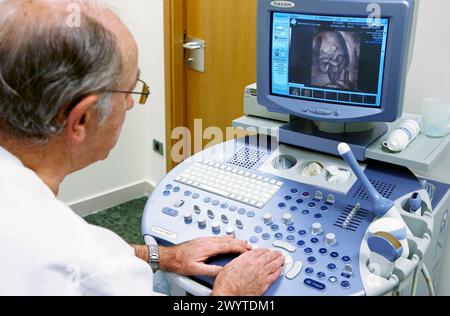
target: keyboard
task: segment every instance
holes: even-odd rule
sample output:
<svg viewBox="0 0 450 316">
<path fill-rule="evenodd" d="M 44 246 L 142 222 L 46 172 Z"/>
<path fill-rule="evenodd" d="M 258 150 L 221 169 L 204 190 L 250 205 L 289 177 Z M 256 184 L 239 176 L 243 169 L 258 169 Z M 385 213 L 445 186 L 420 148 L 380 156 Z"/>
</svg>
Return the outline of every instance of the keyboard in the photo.
<svg viewBox="0 0 450 316">
<path fill-rule="evenodd" d="M 283 182 L 251 173 L 247 172 L 217 163 L 205 161 L 201 161 L 192 165 L 181 174 L 175 181 L 192 187 L 236 201 L 247 205 L 262 209 L 267 203 L 280 189 L 283 185 Z"/>
</svg>

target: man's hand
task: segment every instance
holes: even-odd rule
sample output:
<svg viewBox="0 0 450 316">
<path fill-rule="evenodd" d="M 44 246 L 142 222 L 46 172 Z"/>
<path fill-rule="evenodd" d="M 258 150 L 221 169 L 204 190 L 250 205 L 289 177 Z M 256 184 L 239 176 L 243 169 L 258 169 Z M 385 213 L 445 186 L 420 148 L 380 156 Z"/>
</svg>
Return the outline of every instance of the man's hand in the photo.
<svg viewBox="0 0 450 316">
<path fill-rule="evenodd" d="M 242 241 L 231 237 L 217 237 L 213 238 L 202 238 L 171 247 L 160 247 L 160 268 L 161 270 L 187 276 L 203 276 L 216 277 L 223 267 L 205 264 L 206 260 L 217 255 L 234 253 L 241 254 L 248 252 L 251 248 L 246 241 Z"/>
<path fill-rule="evenodd" d="M 266 249 L 258 249 L 245 253 L 224 267 L 224 268 L 217 276 L 213 291 L 213 296 L 262 296 L 267 290 L 280 276 L 282 271 L 282 267 L 285 261 L 284 256 L 279 252 L 270 251 Z"/>
</svg>

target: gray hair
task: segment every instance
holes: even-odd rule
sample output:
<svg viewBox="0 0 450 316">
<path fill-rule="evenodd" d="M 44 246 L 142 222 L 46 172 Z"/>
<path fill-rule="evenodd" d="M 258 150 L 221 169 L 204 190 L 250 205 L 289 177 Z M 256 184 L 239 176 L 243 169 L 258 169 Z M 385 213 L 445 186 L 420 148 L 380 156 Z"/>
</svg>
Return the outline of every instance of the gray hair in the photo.
<svg viewBox="0 0 450 316">
<path fill-rule="evenodd" d="M 0 131 L 16 138 L 32 139 L 46 142 L 50 137 L 58 135 L 64 130 L 66 123 L 66 109 L 89 94 L 100 94 L 100 100 L 97 105 L 101 123 L 109 116 L 111 108 L 108 103 L 111 94 L 104 92 L 118 88 L 123 69 L 121 53 L 114 35 L 94 19 L 82 13 L 80 27 L 71 27 L 66 24 L 65 16 L 58 17 L 47 14 L 43 17 L 30 17 L 23 13 L 19 0 L 0 2 L 0 53 Z"/>
</svg>

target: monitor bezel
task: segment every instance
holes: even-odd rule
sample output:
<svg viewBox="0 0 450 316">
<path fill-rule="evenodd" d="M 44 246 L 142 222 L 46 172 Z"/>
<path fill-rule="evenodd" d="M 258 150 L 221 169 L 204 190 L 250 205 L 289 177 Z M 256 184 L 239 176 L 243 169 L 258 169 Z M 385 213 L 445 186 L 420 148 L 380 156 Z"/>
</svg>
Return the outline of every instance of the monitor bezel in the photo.
<svg viewBox="0 0 450 316">
<path fill-rule="evenodd" d="M 380 5 L 383 18 L 389 19 L 388 35 L 384 69 L 382 98 L 381 107 L 374 107 L 352 106 L 304 100 L 272 95 L 270 82 L 271 68 L 270 63 L 271 57 L 272 12 L 281 12 L 311 15 L 351 16 L 357 17 L 367 15 L 367 6 L 375 0 L 299 0 L 283 1 L 293 4 L 282 8 L 273 6 L 274 1 L 258 0 L 258 55 L 257 59 L 258 73 L 258 102 L 272 112 L 282 113 L 317 121 L 345 123 L 360 122 L 392 122 L 398 119 L 403 112 L 404 93 L 406 84 L 406 78 L 409 62 L 409 55 L 413 31 L 416 5 L 415 0 L 393 0 L 375 1 Z M 326 109 L 332 112 L 332 115 L 325 115 L 311 112 L 316 109 Z"/>
</svg>

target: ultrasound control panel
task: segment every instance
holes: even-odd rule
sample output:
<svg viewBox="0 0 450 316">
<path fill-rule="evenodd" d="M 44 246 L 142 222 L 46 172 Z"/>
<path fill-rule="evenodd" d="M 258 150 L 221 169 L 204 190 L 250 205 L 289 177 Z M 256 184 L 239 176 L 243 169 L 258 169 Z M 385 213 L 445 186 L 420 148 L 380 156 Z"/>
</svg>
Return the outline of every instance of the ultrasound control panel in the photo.
<svg viewBox="0 0 450 316">
<path fill-rule="evenodd" d="M 280 151 L 280 147 L 252 137 L 228 142 L 208 149 L 184 162 L 171 172 L 157 187 L 147 203 L 142 224 L 143 234 L 152 236 L 164 245 L 174 245 L 200 237 L 231 235 L 249 242 L 255 247 L 274 249 L 282 252 L 286 259 L 282 277 L 267 291 L 266 295 L 366 295 L 366 281 L 362 275 L 365 263 L 361 260 L 364 247 L 363 243 L 368 227 L 375 218 L 370 209 L 370 202 L 368 196 L 358 180 L 349 170 L 345 170 L 342 160 L 337 157 L 330 157 L 300 150 L 286 154 Z M 415 176 L 405 169 L 394 169 L 368 162 L 364 172 L 380 194 L 394 201 L 422 188 Z M 347 176 L 331 180 L 333 172 L 341 172 Z M 214 280 L 203 279 L 212 285 Z M 298 173 L 298 180 L 293 176 Z"/>
</svg>

